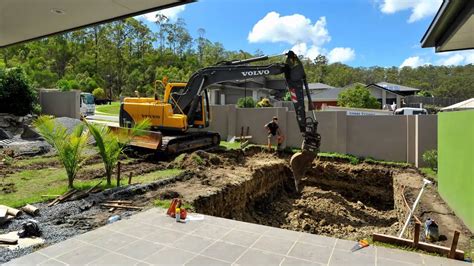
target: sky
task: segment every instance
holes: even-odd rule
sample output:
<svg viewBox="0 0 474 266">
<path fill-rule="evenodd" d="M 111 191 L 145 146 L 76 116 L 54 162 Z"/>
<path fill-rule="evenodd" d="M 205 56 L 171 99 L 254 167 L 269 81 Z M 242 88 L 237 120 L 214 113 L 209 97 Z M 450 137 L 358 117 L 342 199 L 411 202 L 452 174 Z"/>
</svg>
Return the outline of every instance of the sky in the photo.
<svg viewBox="0 0 474 266">
<path fill-rule="evenodd" d="M 416 67 L 428 64 L 437 65 L 457 65 L 474 64 L 474 51 L 464 51 L 441 53 L 435 53 L 433 48 L 420 48 L 420 41 L 429 26 L 443 0 L 237 0 L 199 0 L 195 3 L 159 11 L 172 20 L 183 18 L 191 35 L 197 37 L 199 28 L 205 29 L 205 37 L 214 42 L 221 42 L 226 49 L 237 51 L 241 50 L 253 53 L 259 50 L 268 55 L 280 54 L 291 49 L 297 53 L 311 59 L 320 54 L 325 55 L 330 63 L 341 62 L 355 67 L 360 66 L 366 67 L 375 66 L 389 67 L 394 66 L 400 67 L 407 66 Z M 156 13 L 150 13 L 139 17 L 156 32 L 157 26 L 153 23 Z"/>
</svg>

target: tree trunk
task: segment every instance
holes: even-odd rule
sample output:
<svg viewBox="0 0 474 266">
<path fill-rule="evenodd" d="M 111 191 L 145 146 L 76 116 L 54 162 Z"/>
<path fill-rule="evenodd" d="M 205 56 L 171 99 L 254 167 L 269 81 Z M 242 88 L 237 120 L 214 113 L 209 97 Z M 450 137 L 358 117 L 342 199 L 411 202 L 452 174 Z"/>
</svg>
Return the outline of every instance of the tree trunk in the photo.
<svg viewBox="0 0 474 266">
<path fill-rule="evenodd" d="M 74 187 L 73 183 L 74 179 L 74 176 L 69 176 L 68 174 L 68 187 L 69 189 L 73 189 Z"/>
<path fill-rule="evenodd" d="M 106 171 L 107 185 L 109 186 L 111 185 L 111 181 L 112 171 L 111 169 L 106 169 Z"/>
</svg>

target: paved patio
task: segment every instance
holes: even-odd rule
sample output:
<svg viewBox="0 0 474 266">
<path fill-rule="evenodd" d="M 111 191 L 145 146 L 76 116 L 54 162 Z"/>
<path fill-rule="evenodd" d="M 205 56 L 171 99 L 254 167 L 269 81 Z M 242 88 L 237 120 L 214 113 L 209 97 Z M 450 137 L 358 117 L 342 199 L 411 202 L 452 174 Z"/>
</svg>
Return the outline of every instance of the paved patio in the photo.
<svg viewBox="0 0 474 266">
<path fill-rule="evenodd" d="M 208 216 L 204 216 L 204 220 L 194 221 L 184 224 L 178 223 L 165 215 L 163 209 L 155 208 L 73 238 L 9 262 L 5 265 L 85 265 L 148 265 L 152 264 L 187 265 L 380 265 L 471 265 L 467 263 L 393 249 L 371 246 L 353 253 L 349 251 L 355 243 L 350 241 L 303 233 Z"/>
</svg>

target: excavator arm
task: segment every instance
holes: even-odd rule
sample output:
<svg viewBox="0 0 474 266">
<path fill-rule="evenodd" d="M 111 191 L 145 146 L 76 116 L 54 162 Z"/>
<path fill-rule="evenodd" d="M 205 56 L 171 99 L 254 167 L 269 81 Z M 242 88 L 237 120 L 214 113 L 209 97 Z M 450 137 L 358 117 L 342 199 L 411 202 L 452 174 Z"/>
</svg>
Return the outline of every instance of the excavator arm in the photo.
<svg viewBox="0 0 474 266">
<path fill-rule="evenodd" d="M 302 151 L 293 155 L 290 162 L 294 175 L 296 187 L 298 191 L 300 181 L 316 156 L 320 145 L 320 136 L 317 132 L 317 124 L 305 72 L 302 63 L 294 52 L 290 51 L 286 54 L 286 59 L 285 63 L 278 63 L 262 66 L 249 65 L 250 63 L 269 59 L 267 56 L 260 57 L 244 60 L 223 62 L 218 65 L 204 68 L 194 73 L 188 82 L 186 88 L 182 94 L 177 95 L 177 103 L 175 107 L 175 112 L 179 110 L 186 110 L 187 119 L 188 125 L 192 126 L 194 123 L 194 117 L 199 104 L 203 96 L 207 96 L 207 87 L 213 84 L 226 81 L 247 79 L 262 76 L 284 74 L 295 110 L 298 125 L 303 138 Z M 308 99 L 308 108 L 312 113 L 312 117 L 306 115 L 304 96 L 306 95 Z"/>
</svg>

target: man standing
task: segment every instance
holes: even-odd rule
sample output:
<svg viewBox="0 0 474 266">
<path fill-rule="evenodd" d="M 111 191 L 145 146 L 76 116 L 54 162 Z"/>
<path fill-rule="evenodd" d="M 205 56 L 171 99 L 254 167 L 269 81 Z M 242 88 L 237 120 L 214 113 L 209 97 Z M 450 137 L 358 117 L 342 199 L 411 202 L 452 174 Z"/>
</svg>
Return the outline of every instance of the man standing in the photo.
<svg viewBox="0 0 474 266">
<path fill-rule="evenodd" d="M 276 139 L 277 141 L 277 150 L 280 150 L 280 147 L 284 139 L 278 124 L 278 117 L 274 116 L 271 122 L 267 123 L 265 126 L 268 132 L 268 150 L 272 150 L 272 140 Z"/>
</svg>

